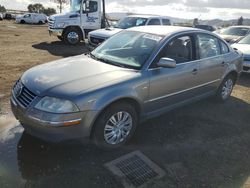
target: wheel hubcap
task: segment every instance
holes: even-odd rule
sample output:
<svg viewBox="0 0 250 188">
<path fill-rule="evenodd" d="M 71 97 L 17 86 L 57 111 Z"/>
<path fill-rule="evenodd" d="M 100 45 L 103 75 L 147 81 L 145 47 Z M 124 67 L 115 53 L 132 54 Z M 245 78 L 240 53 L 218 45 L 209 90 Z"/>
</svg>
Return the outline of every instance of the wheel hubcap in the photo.
<svg viewBox="0 0 250 188">
<path fill-rule="evenodd" d="M 106 142 L 113 145 L 118 144 L 122 142 L 126 139 L 130 132 L 132 128 L 132 119 L 131 115 L 127 112 L 121 111 L 123 112 L 119 112 L 111 116 L 110 118 L 107 122 L 104 128 L 104 137 Z"/>
<path fill-rule="evenodd" d="M 225 83 L 222 89 L 222 97 L 223 99 L 227 99 L 230 95 L 233 89 L 233 81 L 230 79 L 228 79 Z"/>
<path fill-rule="evenodd" d="M 74 44 L 78 42 L 79 40 L 79 35 L 75 32 L 72 32 L 68 33 L 67 37 L 69 42 L 72 44 Z"/>
</svg>

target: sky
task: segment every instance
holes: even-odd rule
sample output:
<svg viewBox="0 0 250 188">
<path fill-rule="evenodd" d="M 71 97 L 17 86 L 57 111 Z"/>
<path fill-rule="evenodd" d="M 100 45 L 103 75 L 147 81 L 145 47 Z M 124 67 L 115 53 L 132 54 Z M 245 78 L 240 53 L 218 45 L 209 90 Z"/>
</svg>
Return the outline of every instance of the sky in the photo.
<svg viewBox="0 0 250 188">
<path fill-rule="evenodd" d="M 153 14 L 169 16 L 179 18 L 194 19 L 192 18 L 207 19 L 214 19 L 218 18 L 226 20 L 231 19 L 236 19 L 242 16 L 245 18 L 250 18 L 250 0 L 188 0 L 106 0 L 106 12 L 128 12 L 146 14 Z M 50 0 L 0 0 L 0 5 L 4 5 L 7 9 L 11 9 L 26 10 L 28 5 L 32 3 L 42 3 L 46 7 L 51 7 L 56 8 L 56 5 Z"/>
</svg>

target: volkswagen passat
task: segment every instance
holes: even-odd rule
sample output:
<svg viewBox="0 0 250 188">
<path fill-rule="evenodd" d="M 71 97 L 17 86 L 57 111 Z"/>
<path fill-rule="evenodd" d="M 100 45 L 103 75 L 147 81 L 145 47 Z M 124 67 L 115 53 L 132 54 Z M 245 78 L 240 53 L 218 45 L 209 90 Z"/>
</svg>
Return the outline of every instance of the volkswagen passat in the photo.
<svg viewBox="0 0 250 188">
<path fill-rule="evenodd" d="M 97 145 L 110 148 L 118 147 L 125 143 L 132 137 L 139 122 L 178 107 L 212 95 L 219 101 L 225 101 L 229 98 L 235 83 L 242 69 L 242 54 L 232 49 L 224 40 L 209 32 L 196 29 L 168 26 L 146 26 L 126 30 L 109 39 L 89 54 L 72 57 L 37 66 L 25 72 L 13 87 L 11 101 L 12 109 L 15 115 L 28 133 L 45 140 L 58 141 L 76 138 L 91 138 Z"/>
</svg>

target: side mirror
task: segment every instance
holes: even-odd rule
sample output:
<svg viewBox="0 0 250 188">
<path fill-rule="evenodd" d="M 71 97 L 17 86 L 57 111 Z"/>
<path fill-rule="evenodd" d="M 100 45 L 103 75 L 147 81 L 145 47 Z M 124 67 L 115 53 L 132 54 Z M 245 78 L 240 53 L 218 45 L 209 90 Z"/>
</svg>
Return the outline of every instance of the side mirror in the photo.
<svg viewBox="0 0 250 188">
<path fill-rule="evenodd" d="M 161 58 L 159 62 L 157 64 L 158 67 L 169 68 L 175 68 L 176 66 L 176 61 L 173 59 L 168 58 L 164 57 L 165 58 Z"/>
</svg>

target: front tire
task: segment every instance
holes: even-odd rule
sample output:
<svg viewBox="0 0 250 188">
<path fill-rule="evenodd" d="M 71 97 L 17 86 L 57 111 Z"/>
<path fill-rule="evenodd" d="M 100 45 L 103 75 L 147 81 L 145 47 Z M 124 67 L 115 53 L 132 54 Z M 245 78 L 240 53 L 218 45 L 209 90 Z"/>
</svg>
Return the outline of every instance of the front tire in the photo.
<svg viewBox="0 0 250 188">
<path fill-rule="evenodd" d="M 99 117 L 96 122 L 94 126 L 93 139 L 94 143 L 99 147 L 107 149 L 114 149 L 119 147 L 123 145 L 129 141 L 134 134 L 138 121 L 138 116 L 136 111 L 133 106 L 127 103 L 117 103 L 107 108 Z"/>
<path fill-rule="evenodd" d="M 20 21 L 21 24 L 25 24 L 25 21 L 23 20 Z"/>
<path fill-rule="evenodd" d="M 233 90 L 233 88 L 235 84 L 235 78 L 231 75 L 229 75 L 225 77 L 217 91 L 216 96 L 216 101 L 220 102 L 224 102 L 228 100 L 230 97 Z"/>
<path fill-rule="evenodd" d="M 69 28 L 71 29 L 68 29 L 64 32 L 63 37 L 64 41 L 66 44 L 75 45 L 79 43 L 80 43 L 81 39 L 81 33 L 79 32 L 80 31 L 74 28 Z"/>
</svg>

